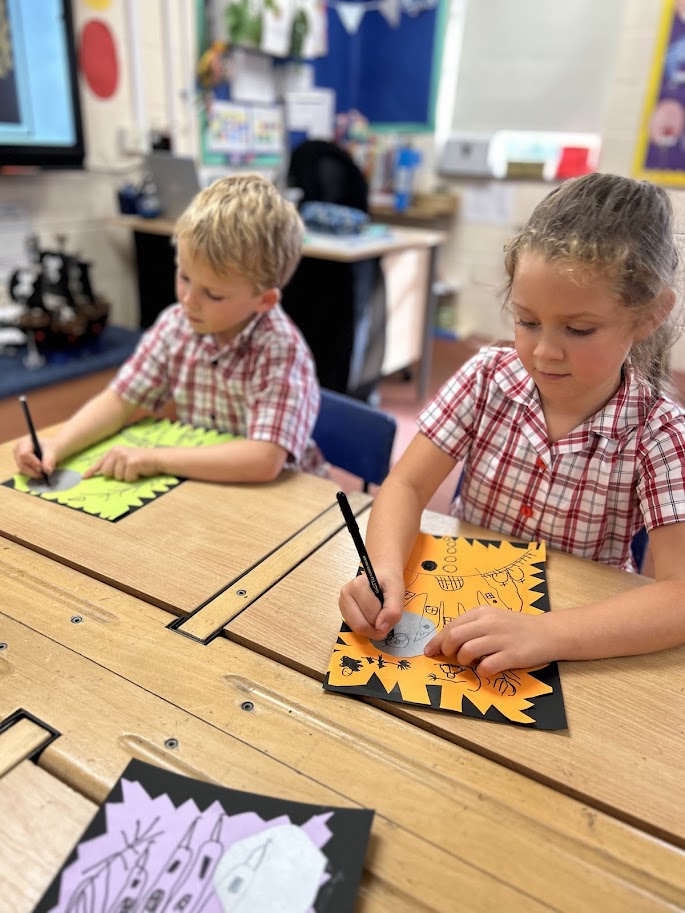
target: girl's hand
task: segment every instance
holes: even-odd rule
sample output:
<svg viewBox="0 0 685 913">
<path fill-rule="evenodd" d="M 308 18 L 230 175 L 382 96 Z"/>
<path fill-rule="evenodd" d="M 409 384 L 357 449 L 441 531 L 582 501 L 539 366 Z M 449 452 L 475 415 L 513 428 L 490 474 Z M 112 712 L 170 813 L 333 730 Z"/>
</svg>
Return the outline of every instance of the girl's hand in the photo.
<svg viewBox="0 0 685 913">
<path fill-rule="evenodd" d="M 372 639 L 384 638 L 388 632 L 400 619 L 402 615 L 405 589 L 403 575 L 396 578 L 377 576 L 384 598 L 383 606 L 372 590 L 365 574 L 361 574 L 342 586 L 339 599 L 339 607 L 344 620 L 354 632 Z"/>
<path fill-rule="evenodd" d="M 454 658 L 460 665 L 475 666 L 480 674 L 491 675 L 512 669 L 543 665 L 557 658 L 555 654 L 554 617 L 550 612 L 536 615 L 508 611 L 490 606 L 477 606 L 453 621 L 439 632 L 425 647 L 424 654 L 429 657 L 441 654 L 448 658 Z"/>
<path fill-rule="evenodd" d="M 42 463 L 35 454 L 31 437 L 28 435 L 18 440 L 12 452 L 19 471 L 20 472 L 34 479 L 41 479 L 43 471 L 49 475 L 54 471 L 57 461 L 57 453 L 53 443 L 49 438 L 40 441 L 43 458 Z"/>
<path fill-rule="evenodd" d="M 139 478 L 159 474 L 161 470 L 159 463 L 159 450 L 155 448 L 137 448 L 121 446 L 114 446 L 100 460 L 83 473 L 83 480 L 98 474 L 111 477 L 119 481 L 134 482 Z"/>
</svg>

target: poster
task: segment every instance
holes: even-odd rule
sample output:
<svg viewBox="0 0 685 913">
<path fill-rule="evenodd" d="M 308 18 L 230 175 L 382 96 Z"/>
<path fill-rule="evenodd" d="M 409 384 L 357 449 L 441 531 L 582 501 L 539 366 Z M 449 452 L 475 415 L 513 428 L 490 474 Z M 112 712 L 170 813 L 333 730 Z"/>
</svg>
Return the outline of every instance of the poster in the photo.
<svg viewBox="0 0 685 913">
<path fill-rule="evenodd" d="M 659 184 L 675 186 L 685 186 L 685 0 L 664 0 L 662 15 L 638 140 L 633 170 L 636 178 L 649 180 Z"/>
</svg>

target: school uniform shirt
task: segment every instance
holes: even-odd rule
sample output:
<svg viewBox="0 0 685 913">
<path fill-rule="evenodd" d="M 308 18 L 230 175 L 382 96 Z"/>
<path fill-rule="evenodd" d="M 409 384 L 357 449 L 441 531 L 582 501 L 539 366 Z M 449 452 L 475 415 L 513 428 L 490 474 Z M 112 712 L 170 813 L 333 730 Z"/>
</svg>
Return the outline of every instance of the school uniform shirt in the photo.
<svg viewBox="0 0 685 913">
<path fill-rule="evenodd" d="M 419 430 L 455 460 L 465 460 L 461 489 L 450 513 L 468 522 L 525 540 L 544 540 L 550 547 L 628 570 L 634 569 L 630 551 L 631 538 L 644 524 L 648 530 L 685 520 L 685 409 L 664 397 L 654 397 L 646 384 L 635 377 L 629 366 L 625 366 L 622 385 L 608 404 L 558 442 L 550 445 L 537 387 L 512 349 L 485 348 L 466 363 L 443 387 L 417 418 Z"/>
<path fill-rule="evenodd" d="M 175 304 L 162 311 L 151 328 L 146 331 L 133 354 L 124 364 L 110 385 L 126 402 L 157 412 L 170 400 L 174 401 L 178 420 L 196 427 L 211 428 L 249 439 L 278 444 L 289 452 L 286 467 L 326 475 L 326 464 L 320 451 L 310 436 L 318 414 L 320 396 L 313 356 L 296 327 L 279 305 L 264 314 L 257 315 L 229 343 L 218 345 L 211 334 L 197 335 L 185 316 L 181 305 Z"/>
</svg>

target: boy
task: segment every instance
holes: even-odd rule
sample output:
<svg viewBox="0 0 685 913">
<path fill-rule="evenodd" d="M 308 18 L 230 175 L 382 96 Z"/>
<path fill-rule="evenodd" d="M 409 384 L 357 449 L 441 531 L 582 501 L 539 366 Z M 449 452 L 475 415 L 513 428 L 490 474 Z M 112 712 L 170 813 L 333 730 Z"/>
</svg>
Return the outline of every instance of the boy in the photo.
<svg viewBox="0 0 685 913">
<path fill-rule="evenodd" d="M 285 467 L 325 474 L 325 461 L 310 437 L 319 409 L 319 390 L 313 358 L 298 330 L 280 306 L 280 288 L 287 283 L 301 256 L 303 226 L 295 207 L 284 199 L 270 181 L 254 173 L 223 178 L 198 194 L 177 222 L 174 238 L 177 250 L 176 288 L 178 303 L 164 309 L 110 385 L 83 406 L 50 438 L 42 439 L 42 464 L 35 455 L 30 437 L 21 438 L 13 452 L 20 471 L 34 478 L 53 471 L 59 461 L 122 429 L 138 407 L 155 413 L 173 399 L 178 420 L 188 424 L 228 432 L 243 438 L 208 447 L 140 448 L 114 447 L 84 474 L 84 479 L 97 473 L 126 481 L 160 473 L 213 482 L 265 482 L 274 480 Z"/>
</svg>

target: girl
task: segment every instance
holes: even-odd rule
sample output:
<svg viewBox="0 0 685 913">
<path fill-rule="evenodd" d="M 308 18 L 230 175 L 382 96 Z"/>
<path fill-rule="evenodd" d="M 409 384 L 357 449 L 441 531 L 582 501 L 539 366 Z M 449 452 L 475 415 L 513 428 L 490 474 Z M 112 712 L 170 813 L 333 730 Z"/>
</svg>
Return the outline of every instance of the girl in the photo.
<svg viewBox="0 0 685 913">
<path fill-rule="evenodd" d="M 680 259 L 673 239 L 673 216 L 668 194 L 654 185 L 614 175 L 595 173 L 563 183 L 537 206 L 525 227 L 506 245 L 507 303 L 515 322 L 515 348 L 485 348 L 456 373 L 418 417 L 419 431 L 378 492 L 370 515 L 366 545 L 385 599 L 382 607 L 363 574 L 344 585 L 340 595 L 340 611 L 353 631 L 381 640 L 401 616 L 404 593 L 403 570 L 418 532 L 422 510 L 458 460 L 464 460 L 462 483 L 453 511 L 458 518 L 524 540 L 543 539 L 550 547 L 631 570 L 630 541 L 644 525 L 649 533 L 656 580 L 651 585 L 569 611 L 532 616 L 479 605 L 452 622 L 426 644 L 425 655 L 445 655 L 486 675 L 561 659 L 587 659 L 656 651 L 685 642 L 685 610 L 679 605 L 685 579 L 685 410 L 667 396 L 669 350 L 680 331 L 674 288 Z"/>
</svg>

